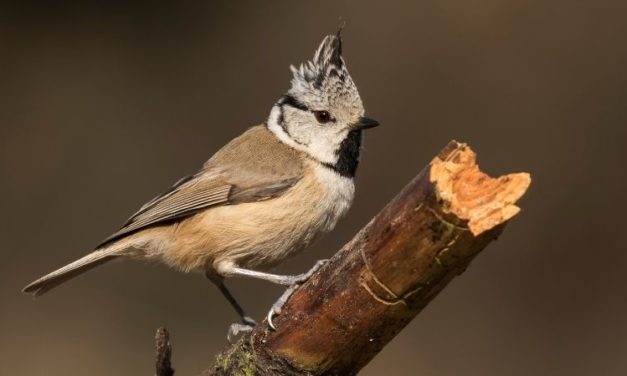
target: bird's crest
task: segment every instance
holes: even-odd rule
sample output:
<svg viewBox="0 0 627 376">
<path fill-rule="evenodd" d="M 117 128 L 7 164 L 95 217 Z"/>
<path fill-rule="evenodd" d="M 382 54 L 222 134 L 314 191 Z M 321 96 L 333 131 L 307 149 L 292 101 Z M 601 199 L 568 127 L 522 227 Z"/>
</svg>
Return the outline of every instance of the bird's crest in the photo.
<svg viewBox="0 0 627 376">
<path fill-rule="evenodd" d="M 326 36 L 316 51 L 312 60 L 302 63 L 299 67 L 291 66 L 290 68 L 294 76 L 291 82 L 292 86 L 288 92 L 298 97 L 307 97 L 321 92 L 331 96 L 330 100 L 332 101 L 334 96 L 340 96 L 347 100 L 352 97 L 360 102 L 357 89 L 348 71 L 342 55 L 342 48 L 341 29 L 334 35 L 330 35 Z"/>
</svg>

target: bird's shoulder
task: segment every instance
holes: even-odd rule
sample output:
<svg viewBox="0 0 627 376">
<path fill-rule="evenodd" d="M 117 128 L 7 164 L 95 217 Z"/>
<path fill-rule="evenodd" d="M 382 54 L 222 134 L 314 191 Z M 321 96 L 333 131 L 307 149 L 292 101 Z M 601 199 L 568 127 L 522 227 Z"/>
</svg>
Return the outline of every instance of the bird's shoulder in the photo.
<svg viewBox="0 0 627 376">
<path fill-rule="evenodd" d="M 201 175 L 217 176 L 224 182 L 232 186 L 229 199 L 230 203 L 257 201 L 275 197 L 299 181 L 305 172 L 305 162 L 306 158 L 302 152 L 296 150 L 280 141 L 265 125 L 259 125 L 249 129 L 245 132 L 228 143 L 203 165 Z"/>
<path fill-rule="evenodd" d="M 250 172 L 258 172 L 265 175 L 272 176 L 286 175 L 297 176 L 302 174 L 304 169 L 304 153 L 293 148 L 280 141 L 265 125 L 259 125 L 251 128 L 228 143 L 212 156 L 203 166 L 203 170 L 208 171 L 232 169 L 234 173 L 239 170 L 244 170 Z"/>
</svg>

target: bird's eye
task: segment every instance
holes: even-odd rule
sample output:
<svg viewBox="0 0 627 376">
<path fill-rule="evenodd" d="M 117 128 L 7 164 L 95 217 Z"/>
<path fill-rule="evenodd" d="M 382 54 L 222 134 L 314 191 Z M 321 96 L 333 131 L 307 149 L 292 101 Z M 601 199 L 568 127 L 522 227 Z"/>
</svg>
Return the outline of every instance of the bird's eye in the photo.
<svg viewBox="0 0 627 376">
<path fill-rule="evenodd" d="M 313 111 L 315 117 L 318 122 L 322 124 L 329 123 L 327 122 L 331 121 L 331 115 L 326 111 Z"/>
</svg>

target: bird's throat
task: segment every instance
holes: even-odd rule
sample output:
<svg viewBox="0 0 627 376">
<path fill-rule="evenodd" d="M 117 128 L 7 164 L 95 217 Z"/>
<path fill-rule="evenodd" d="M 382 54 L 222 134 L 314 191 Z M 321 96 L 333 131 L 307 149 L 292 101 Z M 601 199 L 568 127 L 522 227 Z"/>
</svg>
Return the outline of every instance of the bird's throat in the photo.
<svg viewBox="0 0 627 376">
<path fill-rule="evenodd" d="M 359 160 L 362 141 L 362 130 L 352 130 L 342 142 L 336 153 L 338 157 L 336 164 L 324 164 L 328 167 L 332 169 L 342 176 L 353 178 L 355 175 Z"/>
</svg>

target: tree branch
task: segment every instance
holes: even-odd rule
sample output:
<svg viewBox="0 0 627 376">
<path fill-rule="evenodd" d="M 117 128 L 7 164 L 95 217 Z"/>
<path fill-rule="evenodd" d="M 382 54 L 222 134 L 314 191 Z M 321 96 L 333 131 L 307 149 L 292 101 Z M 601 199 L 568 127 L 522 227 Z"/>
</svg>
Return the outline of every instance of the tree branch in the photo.
<svg viewBox="0 0 627 376">
<path fill-rule="evenodd" d="M 507 221 L 520 210 L 515 204 L 531 183 L 527 173 L 511 174 L 494 180 L 481 172 L 475 162 L 475 153 L 466 145 L 451 141 L 417 177 L 323 267 L 292 295 L 275 321 L 277 331 L 269 330 L 265 320 L 250 333 L 218 355 L 214 365 L 204 371 L 205 375 L 354 375 L 365 365 L 439 293 L 454 277 L 462 273 L 476 255 L 501 233 Z"/>
<path fill-rule="evenodd" d="M 174 375 L 174 369 L 171 368 L 171 351 L 172 353 L 171 345 L 169 339 L 169 332 L 164 328 L 162 327 L 157 330 L 155 337 L 156 363 L 156 376 L 170 376 Z"/>
</svg>

